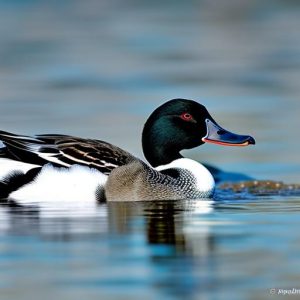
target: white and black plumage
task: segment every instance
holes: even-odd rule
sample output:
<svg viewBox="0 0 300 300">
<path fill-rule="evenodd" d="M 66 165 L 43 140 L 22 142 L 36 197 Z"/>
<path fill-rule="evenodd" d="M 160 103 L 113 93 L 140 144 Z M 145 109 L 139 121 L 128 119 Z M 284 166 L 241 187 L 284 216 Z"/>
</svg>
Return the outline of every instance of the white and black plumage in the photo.
<svg viewBox="0 0 300 300">
<path fill-rule="evenodd" d="M 112 171 L 106 183 L 105 189 L 106 197 L 111 201 L 141 201 L 164 200 L 176 200 L 191 199 L 210 198 L 214 191 L 215 182 L 213 177 L 209 171 L 204 166 L 193 160 L 186 158 L 179 158 L 166 165 L 153 168 L 140 160 L 136 160 L 126 165 L 117 168 Z"/>
<path fill-rule="evenodd" d="M 211 174 L 201 164 L 182 157 L 179 151 L 196 147 L 206 142 L 227 145 L 243 146 L 256 143 L 251 136 L 239 135 L 228 132 L 219 126 L 210 115 L 204 106 L 192 100 L 174 99 L 163 104 L 152 113 L 145 124 L 142 136 L 142 143 L 144 155 L 152 167 L 147 165 L 129 153 L 115 146 L 100 140 L 85 139 L 63 135 L 50 135 L 22 136 L 0 131 L 0 197 L 11 199 L 21 202 L 40 202 L 46 197 L 58 200 L 66 198 L 72 201 L 80 201 L 102 199 L 106 196 L 107 200 L 140 200 L 197 198 L 212 196 L 214 184 Z"/>
<path fill-rule="evenodd" d="M 0 139 L 4 147 L 0 148 L 0 158 L 3 157 L 16 161 L 20 161 L 35 165 L 42 166 L 50 162 L 55 166 L 69 167 L 75 164 L 79 164 L 98 169 L 98 170 L 107 175 L 116 167 L 127 163 L 129 159 L 134 158 L 131 154 L 113 145 L 100 140 L 84 139 L 76 137 L 64 135 L 37 135 L 32 137 L 16 135 L 6 132 L 0 130 Z"/>
<path fill-rule="evenodd" d="M 0 198 L 5 198 L 9 196 L 13 199 L 21 201 L 39 202 L 39 199 L 43 200 L 46 196 L 57 200 L 66 198 L 72 201 L 91 198 L 103 198 L 103 187 L 109 174 L 114 168 L 127 164 L 136 158 L 129 153 L 113 145 L 100 140 L 84 139 L 76 137 L 64 135 L 37 135 L 32 137 L 16 135 L 6 132 L 0 130 L 0 139 L 3 145 L 0 149 L 0 180 Z"/>
</svg>

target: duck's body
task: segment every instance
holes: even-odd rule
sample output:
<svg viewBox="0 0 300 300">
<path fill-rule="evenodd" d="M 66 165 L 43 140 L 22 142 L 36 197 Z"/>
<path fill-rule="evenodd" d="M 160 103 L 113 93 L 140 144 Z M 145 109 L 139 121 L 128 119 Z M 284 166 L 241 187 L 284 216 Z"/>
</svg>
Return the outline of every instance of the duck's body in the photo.
<svg viewBox="0 0 300 300">
<path fill-rule="evenodd" d="M 32 176 L 28 175 L 24 175 L 26 178 L 30 177 L 30 181 L 16 189 L 9 194 L 9 199 L 17 201 L 20 204 L 39 204 L 40 202 L 49 203 L 54 202 L 57 206 L 60 203 L 72 203 L 75 205 L 82 203 L 94 202 L 102 199 L 102 190 L 107 180 L 108 176 L 104 174 L 96 169 L 78 165 L 74 165 L 68 168 L 55 167 L 48 163 Z"/>
<path fill-rule="evenodd" d="M 128 163 L 136 158 L 131 154 L 113 145 L 100 140 L 84 139 L 72 136 L 62 135 L 37 135 L 32 137 L 26 136 L 20 136 L 6 132 L 0 131 L 0 139 L 2 143 L 2 148 L 0 144 L 0 198 L 6 198 L 13 199 L 21 203 L 35 203 L 49 199 L 55 199 L 52 201 L 93 201 L 101 199 L 100 195 L 107 179 L 109 173 L 115 168 Z"/>
<path fill-rule="evenodd" d="M 108 178 L 105 188 L 106 198 L 110 201 L 141 201 L 164 200 L 177 200 L 190 199 L 209 198 L 213 195 L 215 183 L 213 177 L 210 173 L 204 166 L 197 162 L 187 158 L 180 158 L 166 165 L 160 166 L 156 168 L 152 168 L 143 162 L 139 160 L 134 161 L 127 165 L 122 166 L 113 170 Z"/>
<path fill-rule="evenodd" d="M 26 172 L 16 171 L 1 182 L 6 182 L 11 189 L 7 196 L 9 199 L 17 201 L 20 204 L 37 204 L 42 201 L 46 203 L 60 203 L 64 202 L 81 203 L 92 201 L 128 201 L 173 200 L 207 198 L 212 197 L 214 190 L 214 180 L 211 174 L 204 166 L 197 162 L 187 158 L 180 158 L 166 165 L 153 168 L 140 160 L 136 159 L 129 163 L 114 169 L 109 176 L 96 169 L 76 164 L 68 168 L 62 167 L 56 167 L 51 164 L 47 164 L 42 167 L 35 167 Z M 26 179 L 26 184 L 22 179 Z"/>
<path fill-rule="evenodd" d="M 210 116 L 205 107 L 194 101 L 181 99 L 176 99 L 167 102 L 154 111 L 145 124 L 142 137 L 143 151 L 151 166 L 146 164 L 127 152 L 111 144 L 98 140 L 85 139 L 63 135 L 37 135 L 32 137 L 15 135 L 4 131 L 0 131 L 0 197 L 11 199 L 24 203 L 44 201 L 44 197 L 59 201 L 63 198 L 73 201 L 103 200 L 105 198 L 110 201 L 118 200 L 124 201 L 143 200 L 178 199 L 211 197 L 214 189 L 214 182 L 213 178 L 206 168 L 197 162 L 182 158 L 180 151 L 198 146 L 206 142 L 233 145 L 243 145 L 254 144 L 254 139 L 249 136 L 236 135 L 222 129 Z"/>
</svg>

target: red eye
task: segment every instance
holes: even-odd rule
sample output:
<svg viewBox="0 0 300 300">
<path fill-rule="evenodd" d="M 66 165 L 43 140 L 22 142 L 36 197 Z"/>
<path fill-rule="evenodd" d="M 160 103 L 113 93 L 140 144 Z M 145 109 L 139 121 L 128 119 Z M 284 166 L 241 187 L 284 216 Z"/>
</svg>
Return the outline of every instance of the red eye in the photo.
<svg viewBox="0 0 300 300">
<path fill-rule="evenodd" d="M 182 113 L 180 117 L 182 119 L 185 121 L 189 121 L 193 120 L 193 116 L 191 114 L 187 113 Z"/>
</svg>

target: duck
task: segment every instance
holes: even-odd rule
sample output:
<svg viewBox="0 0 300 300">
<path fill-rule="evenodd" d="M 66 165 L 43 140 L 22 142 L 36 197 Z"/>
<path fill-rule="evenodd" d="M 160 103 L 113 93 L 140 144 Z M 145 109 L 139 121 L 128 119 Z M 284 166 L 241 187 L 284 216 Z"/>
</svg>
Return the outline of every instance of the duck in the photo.
<svg viewBox="0 0 300 300">
<path fill-rule="evenodd" d="M 4 131 L 0 131 L 0 198 L 15 201 L 22 204 L 39 202 L 47 199 L 54 202 L 69 201 L 73 203 L 84 201 L 126 201 L 171 200 L 209 198 L 213 196 L 215 185 L 214 177 L 205 166 L 198 162 L 182 156 L 180 152 L 185 149 L 191 149 L 207 143 L 211 143 L 225 146 L 242 146 L 255 145 L 253 136 L 236 134 L 222 128 L 212 117 L 205 106 L 196 101 L 178 98 L 167 101 L 154 110 L 145 122 L 142 133 L 142 147 L 147 163 L 118 147 L 102 140 L 90 139 L 58 134 L 42 134 L 31 136 L 19 135 Z"/>
</svg>

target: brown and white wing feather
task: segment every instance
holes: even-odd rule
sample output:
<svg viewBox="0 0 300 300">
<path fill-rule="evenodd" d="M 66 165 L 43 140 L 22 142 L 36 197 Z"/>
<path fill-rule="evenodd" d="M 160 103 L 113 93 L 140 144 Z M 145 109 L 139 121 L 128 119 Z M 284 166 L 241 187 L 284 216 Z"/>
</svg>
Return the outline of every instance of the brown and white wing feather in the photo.
<svg viewBox="0 0 300 300">
<path fill-rule="evenodd" d="M 33 137 L 15 135 L 6 132 L 0 131 L 0 140 L 3 144 L 0 150 L 0 157 L 4 157 L 37 165 L 43 165 L 50 162 L 56 165 L 67 167 L 76 164 L 88 166 L 97 169 L 103 173 L 108 174 L 115 168 L 135 159 L 131 154 L 109 143 L 99 140 L 85 139 L 64 135 L 37 135 Z"/>
</svg>

